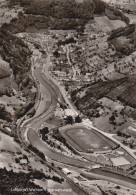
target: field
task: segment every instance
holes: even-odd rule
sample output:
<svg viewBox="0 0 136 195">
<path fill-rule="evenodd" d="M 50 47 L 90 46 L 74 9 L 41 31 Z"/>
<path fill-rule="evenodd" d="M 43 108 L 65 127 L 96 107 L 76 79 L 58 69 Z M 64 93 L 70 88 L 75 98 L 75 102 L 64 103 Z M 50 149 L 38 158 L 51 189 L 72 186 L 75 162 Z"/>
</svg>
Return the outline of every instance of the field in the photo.
<svg viewBox="0 0 136 195">
<path fill-rule="evenodd" d="M 67 140 L 70 145 L 80 152 L 83 152 L 87 153 L 95 151 L 97 152 L 100 151 L 105 151 L 110 150 L 114 147 L 117 146 L 111 141 L 110 141 L 105 137 L 99 133 L 92 129 L 91 130 L 87 129 L 75 128 L 77 129 L 73 128 L 75 129 L 68 129 L 62 132 L 61 132 L 66 140 Z"/>
<path fill-rule="evenodd" d="M 111 20 L 106 16 L 99 16 L 101 17 L 97 16 L 95 18 L 96 26 L 97 24 L 99 28 L 102 29 L 103 27 L 104 32 L 110 32 L 112 30 L 116 29 L 120 27 L 125 27 L 125 23 L 123 21 L 117 20 Z"/>
</svg>

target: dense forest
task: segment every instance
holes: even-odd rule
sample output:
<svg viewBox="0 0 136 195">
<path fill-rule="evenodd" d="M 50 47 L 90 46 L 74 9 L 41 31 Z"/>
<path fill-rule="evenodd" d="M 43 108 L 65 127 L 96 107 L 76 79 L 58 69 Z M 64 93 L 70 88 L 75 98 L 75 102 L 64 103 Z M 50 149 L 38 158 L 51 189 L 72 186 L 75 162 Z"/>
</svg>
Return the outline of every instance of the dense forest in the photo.
<svg viewBox="0 0 136 195">
<path fill-rule="evenodd" d="M 78 3 L 74 0 L 62 0 L 64 1 L 56 0 L 41 0 L 39 1 L 35 0 L 29 1 L 31 0 L 10 0 L 10 2 L 9 6 L 13 6 L 17 4 L 17 3 L 24 7 L 24 13 L 19 13 L 19 15 L 18 19 L 13 19 L 10 24 L 11 25 L 6 25 L 4 26 L 7 30 L 12 29 L 12 31 L 16 33 L 16 32 L 25 31 L 29 28 L 32 27 L 39 30 L 40 29 L 62 29 L 66 30 L 73 29 L 82 29 L 88 20 L 93 18 L 93 16 L 95 8 L 94 2 L 90 0 L 86 0 L 82 3 Z"/>
<path fill-rule="evenodd" d="M 15 173 L 11 170 L 12 171 L 8 171 L 4 168 L 5 169 L 0 169 L 1 174 L 0 177 L 0 194 L 3 195 L 20 195 L 18 194 L 25 195 L 32 195 L 36 194 L 36 192 L 40 195 L 49 195 L 51 194 L 40 187 L 36 185 L 31 181 L 34 179 L 40 179 L 45 178 L 46 180 L 46 176 L 43 174 L 37 171 L 36 171 L 32 173 Z M 48 180 L 48 177 L 47 178 Z"/>
<path fill-rule="evenodd" d="M 24 0 L 20 1 L 18 0 L 14 0 L 9 4 L 13 5 L 17 3 L 17 2 L 20 3 L 21 6 L 25 7 L 25 10 L 27 14 L 42 15 L 49 16 L 57 18 L 82 18 L 87 19 L 91 17 L 95 8 L 94 2 L 91 0 L 85 0 L 81 3 L 76 2 L 76 0 L 41 0 L 39 1 L 35 0 L 29 1 L 31 0 Z"/>
<path fill-rule="evenodd" d="M 94 14 L 104 14 L 108 13 L 109 14 L 107 16 L 111 19 L 119 19 L 125 21 L 128 25 L 129 21 L 128 18 L 120 11 L 116 9 L 112 8 L 107 4 L 101 0 L 85 0 L 81 1 L 75 0 L 39 0 L 41 1 L 35 0 L 9 0 L 9 6 L 13 6 L 17 4 L 18 4 L 24 8 L 24 13 L 20 13 L 19 16 L 18 21 L 14 19 L 11 23 L 10 28 L 15 31 L 18 32 L 26 30 L 29 27 L 33 27 L 37 29 L 55 29 L 60 30 L 58 29 L 69 30 L 74 29 L 79 30 L 83 30 L 85 25 L 88 21 L 89 20 L 94 18 Z M 106 11 L 107 9 L 111 11 L 107 12 Z"/>
</svg>

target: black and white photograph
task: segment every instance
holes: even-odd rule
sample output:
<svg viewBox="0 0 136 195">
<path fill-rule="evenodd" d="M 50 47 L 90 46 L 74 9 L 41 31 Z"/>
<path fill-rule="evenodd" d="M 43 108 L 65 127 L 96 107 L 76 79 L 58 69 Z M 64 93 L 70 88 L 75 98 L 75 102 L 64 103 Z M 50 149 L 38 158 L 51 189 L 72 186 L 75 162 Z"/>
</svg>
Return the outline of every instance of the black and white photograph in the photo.
<svg viewBox="0 0 136 195">
<path fill-rule="evenodd" d="M 136 195 L 136 0 L 0 0 L 0 195 Z"/>
</svg>

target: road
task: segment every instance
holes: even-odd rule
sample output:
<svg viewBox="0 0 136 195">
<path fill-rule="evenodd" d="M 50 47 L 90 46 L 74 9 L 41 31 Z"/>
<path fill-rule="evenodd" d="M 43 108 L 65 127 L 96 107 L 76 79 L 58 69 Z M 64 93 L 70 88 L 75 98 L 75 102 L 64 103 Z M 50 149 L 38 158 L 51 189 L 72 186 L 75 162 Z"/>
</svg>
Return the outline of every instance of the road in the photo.
<svg viewBox="0 0 136 195">
<path fill-rule="evenodd" d="M 23 137 L 23 139 L 27 139 L 24 136 L 26 130 L 27 128 L 27 138 L 30 144 L 32 145 L 40 151 L 44 153 L 45 155 L 46 156 L 51 159 L 58 162 L 62 162 L 65 164 L 73 165 L 74 166 L 87 168 L 89 167 L 91 163 L 77 159 L 75 159 L 72 157 L 65 156 L 64 154 L 60 153 L 55 151 L 51 148 L 43 141 L 40 138 L 38 134 L 38 131 L 41 126 L 43 123 L 50 127 L 50 126 L 51 125 L 46 122 L 52 115 L 56 107 L 56 105 L 58 101 L 58 99 L 61 99 L 63 102 L 63 99 L 57 91 L 58 90 L 54 90 L 54 86 L 51 86 L 48 84 L 52 82 L 44 76 L 43 77 L 43 73 L 41 73 L 39 68 L 37 68 L 35 72 L 35 75 L 36 77 L 39 81 L 45 88 L 47 90 L 42 90 L 41 92 L 41 96 L 44 98 L 40 101 L 45 102 L 43 107 L 41 108 L 41 112 L 38 116 L 36 111 L 36 115 L 25 123 L 24 124 L 22 128 L 23 129 L 21 132 L 21 137 Z M 47 102 L 46 100 L 46 95 L 47 93 L 50 94 L 50 99 L 49 97 Z M 39 106 L 40 108 L 40 103 Z"/>
<path fill-rule="evenodd" d="M 37 104 L 36 102 L 37 108 L 36 113 L 34 117 L 23 122 L 19 130 L 18 135 L 20 139 L 25 145 L 30 144 L 36 148 L 40 151 L 48 158 L 54 162 L 59 162 L 64 164 L 62 165 L 69 165 L 73 167 L 80 168 L 88 169 L 92 163 L 89 161 L 82 159 L 78 159 L 68 156 L 65 155 L 61 153 L 57 152 L 51 148 L 44 142 L 41 140 L 38 134 L 38 131 L 42 124 L 43 124 L 48 127 L 54 127 L 54 125 L 48 123 L 47 120 L 51 117 L 52 117 L 58 102 L 64 102 L 65 104 L 65 97 L 61 94 L 60 90 L 56 84 L 53 81 L 48 74 L 48 72 L 46 75 L 44 70 L 43 72 L 43 67 L 39 67 L 35 68 L 32 68 L 33 77 L 37 82 L 39 86 L 38 87 L 38 92 L 39 94 L 37 100 Z M 63 176 L 67 181 L 70 185 L 75 186 L 76 190 L 78 187 L 78 193 L 83 195 L 86 194 L 82 189 L 75 184 L 74 184 L 72 180 L 67 177 L 63 172 L 59 171 L 60 175 L 64 175 Z M 124 184 L 122 181 L 121 186 L 122 184 L 123 183 L 125 187 L 126 185 L 124 181 Z M 112 181 L 112 178 L 110 178 L 110 181 Z M 113 182 L 114 184 L 114 179 Z"/>
<path fill-rule="evenodd" d="M 71 157 L 69 157 L 55 151 L 51 148 L 44 142 L 41 140 L 38 134 L 38 131 L 40 127 L 43 123 L 50 127 L 50 124 L 46 123 L 46 122 L 52 115 L 56 107 L 56 105 L 58 101 L 62 101 L 63 102 L 64 100 L 59 91 L 60 90 L 53 88 L 55 87 L 50 79 L 46 77 L 43 73 L 41 68 L 37 68 L 33 73 L 35 77 L 43 88 L 44 85 L 44 90 L 40 86 L 40 91 L 41 95 L 37 97 L 39 97 L 39 103 L 37 103 L 37 111 L 34 117 L 30 119 L 25 121 L 21 126 L 19 133 L 19 137 L 23 143 L 27 146 L 28 142 L 33 146 L 43 153 L 44 155 L 54 162 L 63 162 L 64 165 L 70 165 L 79 168 L 87 168 L 89 167 L 91 163 L 84 160 L 75 159 Z M 57 168 L 52 167 L 52 169 L 56 171 L 59 175 L 66 179 L 74 191 L 81 195 L 88 195 L 80 186 L 76 184 L 61 171 L 56 169 Z M 47 95 L 48 93 L 48 100 L 46 99 Z M 49 166 L 51 166 L 51 163 L 48 163 Z M 41 101 L 46 103 L 42 104 Z M 41 107 L 41 105 L 45 105 Z"/>
</svg>

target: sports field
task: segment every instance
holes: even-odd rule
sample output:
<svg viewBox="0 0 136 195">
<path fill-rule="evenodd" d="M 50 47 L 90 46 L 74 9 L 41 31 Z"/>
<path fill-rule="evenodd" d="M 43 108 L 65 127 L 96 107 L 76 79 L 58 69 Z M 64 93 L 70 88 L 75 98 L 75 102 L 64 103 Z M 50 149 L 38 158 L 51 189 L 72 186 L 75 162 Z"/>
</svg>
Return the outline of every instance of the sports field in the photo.
<svg viewBox="0 0 136 195">
<path fill-rule="evenodd" d="M 116 144 L 101 134 L 97 132 L 93 129 L 79 128 L 76 128 L 72 129 L 68 129 L 61 132 L 63 136 L 71 146 L 80 152 L 87 152 L 85 153 L 96 151 L 104 151 L 111 150 L 114 146 L 115 148 Z"/>
</svg>

